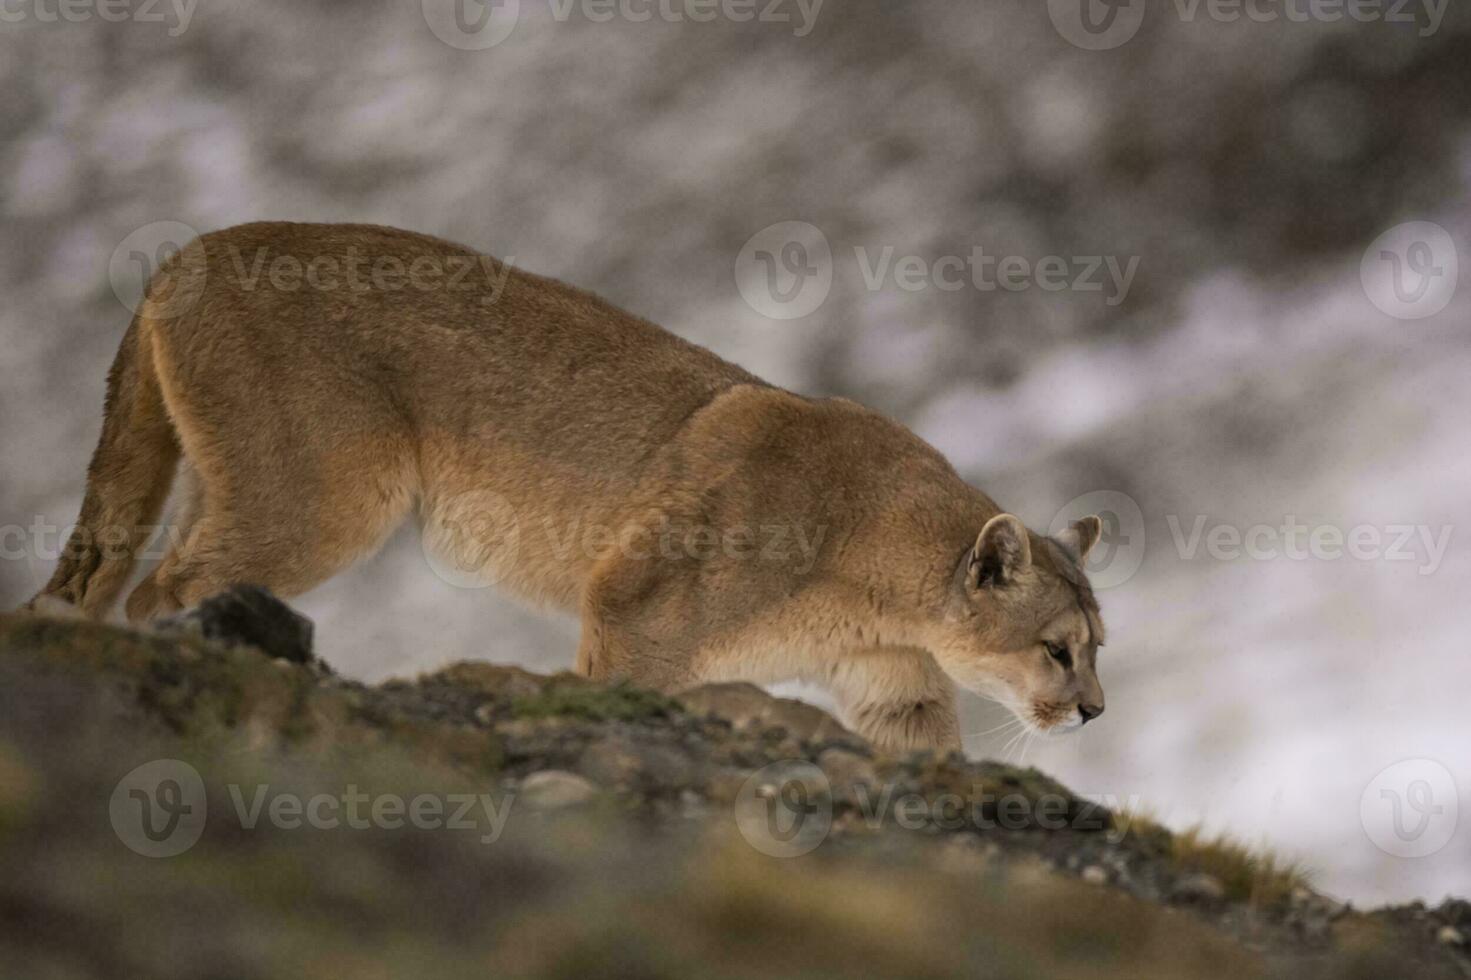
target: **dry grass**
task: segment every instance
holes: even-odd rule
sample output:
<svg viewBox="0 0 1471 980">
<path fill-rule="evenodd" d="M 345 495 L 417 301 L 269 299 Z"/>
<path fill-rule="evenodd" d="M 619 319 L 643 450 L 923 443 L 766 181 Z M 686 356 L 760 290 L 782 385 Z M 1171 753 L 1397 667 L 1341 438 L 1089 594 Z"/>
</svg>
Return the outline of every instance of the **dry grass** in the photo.
<svg viewBox="0 0 1471 980">
<path fill-rule="evenodd" d="M 1308 886 L 1307 870 L 1296 862 L 1286 861 L 1269 849 L 1252 849 L 1223 835 L 1207 836 L 1200 826 L 1172 835 L 1172 855 L 1179 868 L 1210 874 L 1222 882 L 1230 899 L 1241 900 L 1258 907 L 1273 906 L 1288 899 L 1296 888 Z"/>
<path fill-rule="evenodd" d="M 1267 848 L 1252 848 L 1222 834 L 1210 835 L 1200 825 L 1178 832 L 1168 829 L 1151 809 L 1136 807 L 1115 815 L 1115 826 L 1137 840 L 1153 841 L 1157 847 L 1166 852 L 1179 870 L 1209 874 L 1222 882 L 1228 898 L 1234 901 L 1244 901 L 1256 907 L 1268 907 L 1288 899 L 1296 888 L 1310 886 L 1310 876 L 1307 869 L 1297 862 L 1289 861 Z"/>
</svg>

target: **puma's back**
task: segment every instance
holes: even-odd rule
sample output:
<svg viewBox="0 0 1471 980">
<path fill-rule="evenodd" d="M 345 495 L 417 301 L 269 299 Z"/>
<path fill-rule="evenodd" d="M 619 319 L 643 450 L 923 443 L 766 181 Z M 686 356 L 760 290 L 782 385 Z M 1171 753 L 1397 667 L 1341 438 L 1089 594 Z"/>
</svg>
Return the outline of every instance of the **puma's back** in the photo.
<svg viewBox="0 0 1471 980">
<path fill-rule="evenodd" d="M 501 442 L 512 452 L 529 450 L 575 476 L 606 480 L 625 473 L 649 448 L 662 444 L 693 411 L 732 384 L 759 383 L 758 379 L 702 349 L 585 291 L 526 272 L 438 238 L 378 226 L 259 223 L 204 235 L 166 275 L 204 275 L 201 302 L 151 323 L 160 356 L 189 369 L 196 381 L 208 382 L 234 410 L 269 393 L 319 401 L 314 410 L 294 416 L 300 424 L 350 414 L 362 399 L 379 400 L 424 440 L 471 438 Z"/>
</svg>

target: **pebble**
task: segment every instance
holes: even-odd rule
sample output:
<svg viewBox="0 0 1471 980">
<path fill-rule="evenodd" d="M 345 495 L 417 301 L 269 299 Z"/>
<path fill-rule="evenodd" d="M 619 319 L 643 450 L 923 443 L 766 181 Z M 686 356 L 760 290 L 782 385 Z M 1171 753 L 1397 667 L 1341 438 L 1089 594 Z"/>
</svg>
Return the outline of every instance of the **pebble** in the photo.
<svg viewBox="0 0 1471 980">
<path fill-rule="evenodd" d="M 1177 900 L 1212 903 L 1222 901 L 1225 897 L 1225 889 L 1220 880 L 1209 874 L 1196 873 L 1185 875 L 1176 880 L 1171 890 L 1171 896 Z"/>
<path fill-rule="evenodd" d="M 546 770 L 531 774 L 522 781 L 517 798 L 535 809 L 550 810 L 579 806 L 598 796 L 598 789 L 591 781 L 572 773 L 559 770 Z"/>
<path fill-rule="evenodd" d="M 1084 882 L 1095 885 L 1104 885 L 1108 883 L 1109 879 L 1108 873 L 1103 867 L 1096 865 L 1090 865 L 1082 871 L 1081 877 Z"/>
<path fill-rule="evenodd" d="M 871 797 L 870 789 L 879 782 L 872 762 L 859 754 L 840 748 L 831 748 L 824 751 L 818 756 L 816 764 L 828 778 L 834 798 L 844 803 L 856 804 Z"/>
</svg>

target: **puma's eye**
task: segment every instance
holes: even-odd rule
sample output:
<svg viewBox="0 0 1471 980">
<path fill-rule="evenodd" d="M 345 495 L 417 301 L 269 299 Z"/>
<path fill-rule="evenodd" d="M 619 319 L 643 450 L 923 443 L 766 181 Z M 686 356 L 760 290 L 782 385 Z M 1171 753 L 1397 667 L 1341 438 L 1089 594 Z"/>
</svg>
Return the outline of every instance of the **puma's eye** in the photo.
<svg viewBox="0 0 1471 980">
<path fill-rule="evenodd" d="M 1070 667 L 1072 662 L 1071 656 L 1066 647 L 1049 643 L 1045 645 L 1048 653 L 1051 657 L 1065 667 Z"/>
</svg>

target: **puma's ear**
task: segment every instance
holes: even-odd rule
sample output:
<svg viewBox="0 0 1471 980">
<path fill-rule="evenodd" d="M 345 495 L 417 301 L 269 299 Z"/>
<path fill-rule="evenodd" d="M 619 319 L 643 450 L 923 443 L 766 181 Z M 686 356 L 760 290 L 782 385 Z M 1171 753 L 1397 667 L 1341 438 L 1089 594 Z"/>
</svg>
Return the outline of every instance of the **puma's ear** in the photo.
<svg viewBox="0 0 1471 980">
<path fill-rule="evenodd" d="M 1100 538 L 1102 531 L 1102 520 L 1094 514 L 1071 523 L 1070 527 L 1057 535 L 1052 539 L 1080 566 Z"/>
<path fill-rule="evenodd" d="M 1000 514 L 990 519 L 980 533 L 969 559 L 967 579 L 973 589 L 1008 584 L 1031 565 L 1031 550 L 1026 528 L 1018 518 L 1009 514 Z"/>
</svg>

